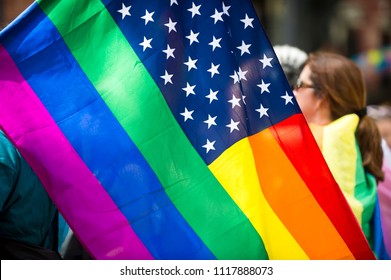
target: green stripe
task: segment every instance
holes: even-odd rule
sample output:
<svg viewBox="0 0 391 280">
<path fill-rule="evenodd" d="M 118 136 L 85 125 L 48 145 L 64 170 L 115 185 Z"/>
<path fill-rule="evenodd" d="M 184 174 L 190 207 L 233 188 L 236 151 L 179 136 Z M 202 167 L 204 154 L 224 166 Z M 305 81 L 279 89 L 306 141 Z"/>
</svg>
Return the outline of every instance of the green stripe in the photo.
<svg viewBox="0 0 391 280">
<path fill-rule="evenodd" d="M 79 64 L 119 122 L 140 150 L 158 177 L 169 197 L 186 220 L 218 259 L 251 259 L 268 258 L 262 240 L 249 221 L 225 191 L 193 148 L 172 115 L 159 89 L 117 26 L 109 13 L 100 1 L 84 0 L 69 0 L 65 1 L 40 1 L 40 6 L 56 26 Z"/>
<path fill-rule="evenodd" d="M 361 203 L 363 207 L 363 211 L 361 221 L 362 229 L 369 243 L 372 243 L 371 225 L 371 221 L 373 214 L 375 206 L 376 198 L 376 186 L 377 186 L 375 178 L 371 175 L 365 172 L 364 168 L 362 168 L 362 159 L 360 150 L 358 145 L 356 141 L 356 151 L 357 157 L 356 166 L 357 166 L 356 170 L 355 198 Z"/>
</svg>

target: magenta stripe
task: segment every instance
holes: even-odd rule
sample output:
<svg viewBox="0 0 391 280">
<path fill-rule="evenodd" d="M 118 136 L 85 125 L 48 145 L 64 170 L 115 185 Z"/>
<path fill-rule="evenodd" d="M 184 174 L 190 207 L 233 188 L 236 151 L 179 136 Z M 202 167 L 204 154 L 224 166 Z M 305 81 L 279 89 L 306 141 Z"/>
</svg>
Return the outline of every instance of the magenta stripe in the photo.
<svg viewBox="0 0 391 280">
<path fill-rule="evenodd" d="M 379 182 L 378 189 L 378 193 L 380 205 L 381 219 L 383 233 L 385 246 L 388 254 L 391 256 L 391 167 L 384 165 L 383 170 L 385 174 L 385 179 L 383 182 Z"/>
<path fill-rule="evenodd" d="M 0 81 L 1 79 L 0 125 L 16 145 L 23 156 L 32 167 L 42 182 L 51 197 L 67 221 L 71 221 L 70 228 L 79 228 L 79 238 L 83 244 L 89 244 L 90 254 L 98 259 L 152 259 L 151 255 L 137 236 L 126 219 L 109 196 L 72 147 L 28 84 L 24 79 L 6 50 L 0 44 Z M 17 103 L 17 110 L 10 108 L 14 108 Z M 70 206 L 69 201 L 74 201 Z"/>
</svg>

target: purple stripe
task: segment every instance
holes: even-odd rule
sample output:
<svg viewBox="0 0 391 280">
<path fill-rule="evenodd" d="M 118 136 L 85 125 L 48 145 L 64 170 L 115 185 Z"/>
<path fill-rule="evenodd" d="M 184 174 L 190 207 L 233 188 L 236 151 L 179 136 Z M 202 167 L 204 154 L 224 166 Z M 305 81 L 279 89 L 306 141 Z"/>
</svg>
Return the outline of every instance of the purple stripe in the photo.
<svg viewBox="0 0 391 280">
<path fill-rule="evenodd" d="M 72 221 L 71 228 L 78 228 L 79 238 L 83 244 L 88 244 L 91 255 L 98 259 L 149 259 L 153 258 L 130 226 L 126 219 L 109 196 L 72 147 L 28 84 L 22 76 L 6 50 L 0 44 L 0 90 L 1 94 L 0 111 L 0 126 L 9 136 L 26 160 L 31 165 L 60 211 L 68 221 Z M 56 180 L 57 177 L 68 178 L 67 182 Z M 15 107 L 18 103 L 17 110 L 9 111 Z M 18 123 L 25 123 L 21 128 Z M 74 201 L 71 206 L 68 201 Z"/>
</svg>

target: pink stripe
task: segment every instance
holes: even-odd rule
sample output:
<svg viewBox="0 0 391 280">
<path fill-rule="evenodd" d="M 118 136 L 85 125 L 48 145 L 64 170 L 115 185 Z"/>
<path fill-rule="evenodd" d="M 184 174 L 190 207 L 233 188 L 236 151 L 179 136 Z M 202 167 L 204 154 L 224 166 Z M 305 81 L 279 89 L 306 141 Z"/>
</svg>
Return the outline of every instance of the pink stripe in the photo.
<svg viewBox="0 0 391 280">
<path fill-rule="evenodd" d="M 1 95 L 0 110 L 0 126 L 14 142 L 25 159 L 31 165 L 60 211 L 68 222 L 71 228 L 75 230 L 79 238 L 93 257 L 97 259 L 154 259 L 135 233 L 124 216 L 101 185 L 78 155 L 28 84 L 24 79 L 4 47 L 0 45 L 0 91 Z"/>
<path fill-rule="evenodd" d="M 391 256 L 391 167 L 384 166 L 383 170 L 385 173 L 385 179 L 383 182 L 379 182 L 378 189 L 378 193 L 380 205 L 381 219 L 385 246 L 388 254 Z"/>
</svg>

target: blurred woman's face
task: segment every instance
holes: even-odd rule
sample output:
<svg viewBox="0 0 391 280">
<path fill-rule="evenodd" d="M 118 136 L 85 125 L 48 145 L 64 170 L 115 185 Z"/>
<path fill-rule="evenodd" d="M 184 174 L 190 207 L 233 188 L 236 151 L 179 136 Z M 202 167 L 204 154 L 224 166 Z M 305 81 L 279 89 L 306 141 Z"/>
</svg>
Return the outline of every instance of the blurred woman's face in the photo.
<svg viewBox="0 0 391 280">
<path fill-rule="evenodd" d="M 316 117 L 315 119 L 316 114 L 319 104 L 320 100 L 316 95 L 314 86 L 310 78 L 311 74 L 310 68 L 306 65 L 302 71 L 299 77 L 298 82 L 296 86 L 293 91 L 304 116 L 308 123 L 316 123 Z"/>
</svg>

